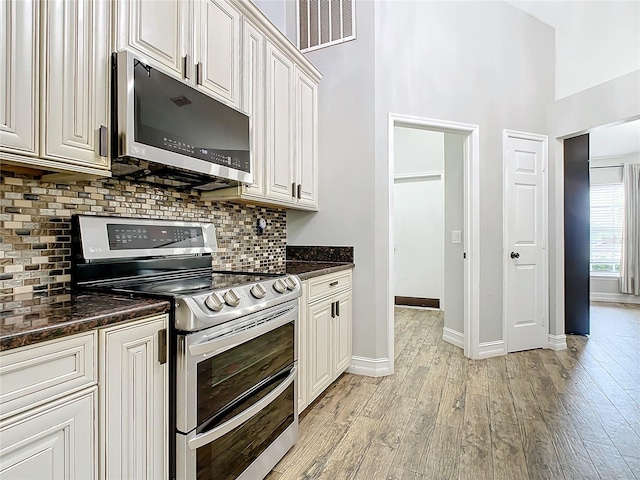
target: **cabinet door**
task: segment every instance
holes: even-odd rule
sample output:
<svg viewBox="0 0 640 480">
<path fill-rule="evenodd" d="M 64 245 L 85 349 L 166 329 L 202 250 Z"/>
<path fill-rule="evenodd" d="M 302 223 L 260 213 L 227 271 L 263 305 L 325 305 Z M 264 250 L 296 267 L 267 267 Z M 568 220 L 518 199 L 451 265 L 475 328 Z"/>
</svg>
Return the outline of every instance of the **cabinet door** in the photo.
<svg viewBox="0 0 640 480">
<path fill-rule="evenodd" d="M 96 427 L 95 423 L 96 395 L 96 386 L 92 388 L 11 418 L 0 425 L 0 451 L 2 452 L 0 478 L 4 480 L 43 479 L 85 479 L 96 478 L 97 467 L 96 456 Z"/>
<path fill-rule="evenodd" d="M 309 377 L 309 386 L 308 390 L 309 394 L 309 402 L 313 401 L 331 382 L 333 378 L 332 374 L 334 370 L 332 365 L 333 347 L 331 344 L 332 334 L 332 297 L 314 304 L 309 307 L 308 318 L 308 353 L 307 357 Z"/>
<path fill-rule="evenodd" d="M 264 197 L 264 130 L 265 126 L 264 115 L 264 109 L 265 37 L 252 23 L 245 19 L 243 31 L 244 66 L 243 75 L 244 79 L 243 102 L 243 108 L 251 117 L 251 164 L 254 181 L 252 185 L 244 189 L 246 194 Z"/>
<path fill-rule="evenodd" d="M 116 26 L 117 44 L 117 50 L 127 49 L 159 62 L 180 77 L 192 75 L 192 60 L 184 57 L 191 53 L 193 45 L 192 10 L 193 0 L 119 0 L 117 4 Z"/>
<path fill-rule="evenodd" d="M 317 84 L 302 71 L 296 68 L 296 116 L 295 120 L 296 134 L 297 182 L 300 186 L 297 195 L 298 204 L 317 209 L 318 169 L 318 145 L 317 134 L 318 130 L 317 121 Z"/>
<path fill-rule="evenodd" d="M 201 88 L 225 100 L 230 104 L 236 107 L 240 107 L 240 13 L 228 3 L 222 0 L 198 0 L 199 10 L 196 37 L 197 44 L 196 61 L 199 69 L 197 81 Z"/>
<path fill-rule="evenodd" d="M 294 202 L 294 186 L 295 180 L 293 168 L 293 155 L 294 151 L 293 134 L 294 109 L 293 92 L 294 66 L 290 59 L 271 43 L 267 40 L 266 53 L 267 69 L 266 88 L 267 92 L 266 107 L 266 160 L 267 168 L 266 197 L 275 200 L 290 202 Z"/>
<path fill-rule="evenodd" d="M 55 0 L 49 0 L 40 4 L 44 10 L 43 20 L 44 42 L 42 81 L 43 106 L 41 121 L 43 156 L 54 159 L 59 159 L 75 164 L 108 169 L 109 165 L 108 155 L 100 156 L 100 126 L 109 126 L 110 20 L 110 2 L 98 2 Z"/>
<path fill-rule="evenodd" d="M 308 396 L 307 392 L 309 375 L 308 358 L 308 346 L 306 341 L 308 337 L 308 312 L 306 307 L 308 300 L 307 290 L 308 292 L 307 282 L 302 282 L 302 295 L 299 300 L 299 316 L 297 324 L 297 350 L 298 372 L 298 381 L 297 385 L 298 393 L 298 411 L 302 412 L 308 404 Z"/>
<path fill-rule="evenodd" d="M 336 377 L 346 370 L 351 365 L 352 357 L 352 293 L 350 290 L 334 297 L 337 307 L 336 309 L 338 314 L 334 320 L 333 352 L 334 364 L 334 369 L 333 376 Z"/>
<path fill-rule="evenodd" d="M 2 86 L 0 90 L 0 150 L 25 155 L 38 155 L 38 149 L 39 69 L 39 1 L 6 0 L 1 2 L 0 9 L 4 27 L 0 33 L 0 73 Z"/>
<path fill-rule="evenodd" d="M 101 436 L 100 440 L 101 466 L 100 477 L 106 479 L 121 479 L 166 478 L 168 403 L 167 364 L 158 362 L 161 347 L 166 352 L 166 344 L 160 341 L 160 331 L 165 328 L 166 320 L 165 316 L 121 326 L 100 330 L 100 371 L 101 401 L 100 406 Z"/>
</svg>

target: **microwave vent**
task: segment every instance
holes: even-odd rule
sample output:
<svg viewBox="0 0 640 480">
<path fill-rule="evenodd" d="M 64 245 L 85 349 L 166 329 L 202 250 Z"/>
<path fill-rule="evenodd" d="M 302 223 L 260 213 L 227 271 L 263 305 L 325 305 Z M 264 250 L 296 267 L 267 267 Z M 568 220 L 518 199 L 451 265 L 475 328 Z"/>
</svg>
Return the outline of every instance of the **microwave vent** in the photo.
<svg viewBox="0 0 640 480">
<path fill-rule="evenodd" d="M 177 97 L 171 98 L 171 101 L 179 107 L 182 107 L 192 103 L 188 98 L 183 95 Z"/>
</svg>

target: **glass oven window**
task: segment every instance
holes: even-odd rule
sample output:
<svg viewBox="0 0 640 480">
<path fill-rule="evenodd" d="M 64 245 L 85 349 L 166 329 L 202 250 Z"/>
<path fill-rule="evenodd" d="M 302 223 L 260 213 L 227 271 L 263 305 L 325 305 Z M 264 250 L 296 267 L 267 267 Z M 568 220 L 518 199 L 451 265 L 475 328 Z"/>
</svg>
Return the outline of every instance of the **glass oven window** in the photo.
<svg viewBox="0 0 640 480">
<path fill-rule="evenodd" d="M 294 422 L 294 384 L 291 384 L 285 391 L 266 407 L 253 417 L 234 430 L 208 444 L 197 449 L 196 458 L 197 480 L 226 479 L 235 479 Z"/>
<path fill-rule="evenodd" d="M 288 323 L 280 327 L 218 355 L 198 363 L 197 374 L 197 422 L 199 431 L 209 429 L 214 416 L 223 416 L 238 403 L 242 402 L 243 408 L 247 408 L 275 388 L 279 383 L 268 382 L 276 375 L 292 367 L 294 360 L 294 323 Z M 252 390 L 260 389 L 260 394 L 251 395 Z"/>
</svg>

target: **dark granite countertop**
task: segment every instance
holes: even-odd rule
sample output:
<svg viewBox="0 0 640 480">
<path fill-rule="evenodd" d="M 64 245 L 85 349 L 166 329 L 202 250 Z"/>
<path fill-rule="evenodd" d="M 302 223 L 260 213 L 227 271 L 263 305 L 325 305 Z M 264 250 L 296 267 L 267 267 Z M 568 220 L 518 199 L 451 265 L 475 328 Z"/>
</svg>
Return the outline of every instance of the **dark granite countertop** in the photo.
<svg viewBox="0 0 640 480">
<path fill-rule="evenodd" d="M 98 327 L 131 320 L 151 315 L 169 312 L 170 304 L 167 300 L 147 298 L 132 298 L 107 294 L 87 293 L 67 297 L 63 301 L 47 304 L 35 304 L 34 299 L 27 299 L 12 303 L 10 310 L 7 305 L 3 305 L 0 328 L 0 351 L 14 348 L 91 330 Z"/>
<path fill-rule="evenodd" d="M 344 270 L 350 269 L 355 267 L 355 264 L 351 262 L 323 262 L 286 260 L 286 274 L 295 274 L 303 281 L 311 278 Z"/>
</svg>

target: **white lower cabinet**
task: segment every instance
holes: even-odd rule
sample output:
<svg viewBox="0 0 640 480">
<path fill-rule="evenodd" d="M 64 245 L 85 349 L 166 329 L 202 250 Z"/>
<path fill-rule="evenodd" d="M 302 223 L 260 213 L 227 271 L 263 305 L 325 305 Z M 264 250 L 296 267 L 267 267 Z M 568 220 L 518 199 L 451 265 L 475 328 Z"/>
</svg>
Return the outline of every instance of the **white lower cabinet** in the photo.
<svg viewBox="0 0 640 480">
<path fill-rule="evenodd" d="M 166 334 L 167 315 L 158 315 L 69 337 L 0 352 L 0 480 L 25 479 L 162 479 L 167 478 L 168 440 L 168 378 Z"/>
<path fill-rule="evenodd" d="M 103 329 L 99 331 L 100 433 L 100 479 L 164 479 L 167 474 L 168 443 L 168 369 L 166 361 L 166 315 Z"/>
<path fill-rule="evenodd" d="M 351 365 L 352 349 L 352 305 L 351 270 L 313 278 L 303 282 L 303 292 L 302 301 L 304 313 L 300 315 L 300 345 L 299 364 L 300 377 L 299 412 L 303 410 Z"/>
<path fill-rule="evenodd" d="M 4 480 L 45 479 L 89 479 L 96 478 L 97 469 L 96 454 L 96 428 L 95 423 L 97 386 L 88 389 L 7 419 L 0 424 L 0 478 Z"/>
</svg>

